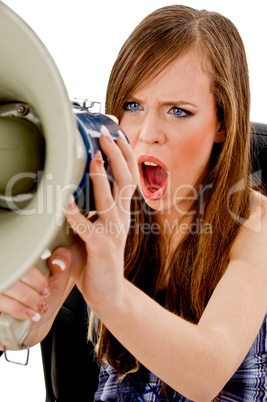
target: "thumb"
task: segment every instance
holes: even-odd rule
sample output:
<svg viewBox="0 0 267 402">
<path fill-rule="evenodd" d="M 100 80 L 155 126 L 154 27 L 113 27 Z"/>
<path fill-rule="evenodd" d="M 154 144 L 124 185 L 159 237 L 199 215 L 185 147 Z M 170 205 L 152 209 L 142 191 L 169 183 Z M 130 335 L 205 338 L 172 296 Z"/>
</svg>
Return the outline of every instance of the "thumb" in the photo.
<svg viewBox="0 0 267 402">
<path fill-rule="evenodd" d="M 65 291 L 70 278 L 70 277 L 71 253 L 67 248 L 60 247 L 56 249 L 48 259 L 47 264 L 50 270 L 49 282 L 49 286 L 51 290 L 51 297 L 57 300 L 61 298 Z M 54 304 L 50 301 L 49 302 L 50 304 Z"/>
<path fill-rule="evenodd" d="M 68 270 L 71 264 L 72 256 L 71 258 L 71 253 L 69 249 L 61 247 L 58 247 L 52 254 L 49 258 L 47 262 L 52 274 L 53 273 L 60 272 Z"/>
</svg>

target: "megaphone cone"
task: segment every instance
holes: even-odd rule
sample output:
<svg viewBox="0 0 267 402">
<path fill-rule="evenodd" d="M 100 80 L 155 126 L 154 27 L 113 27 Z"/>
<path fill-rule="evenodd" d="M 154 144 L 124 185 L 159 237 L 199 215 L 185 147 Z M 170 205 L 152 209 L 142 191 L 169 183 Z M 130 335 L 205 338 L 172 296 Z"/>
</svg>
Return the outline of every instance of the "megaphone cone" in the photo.
<svg viewBox="0 0 267 402">
<path fill-rule="evenodd" d="M 17 281 L 34 265 L 46 271 L 46 264 L 42 257 L 44 250 L 52 250 L 57 246 L 67 244 L 67 240 L 61 237 L 65 220 L 64 216 L 70 195 L 75 192 L 78 201 L 82 204 L 82 208 L 89 208 L 86 201 L 89 181 L 86 175 L 89 162 L 98 147 L 99 127 L 102 123 L 108 126 L 115 139 L 119 127 L 107 117 L 100 114 L 92 115 L 84 105 L 73 105 L 70 101 L 61 76 L 52 58 L 38 37 L 24 21 L 4 4 L 0 1 L 0 52 L 1 56 L 0 71 L 0 242 L 0 293 L 5 290 Z M 21 348 L 32 322 L 23 323 L 1 314 L 0 321 L 0 340 L 8 347 Z"/>
</svg>

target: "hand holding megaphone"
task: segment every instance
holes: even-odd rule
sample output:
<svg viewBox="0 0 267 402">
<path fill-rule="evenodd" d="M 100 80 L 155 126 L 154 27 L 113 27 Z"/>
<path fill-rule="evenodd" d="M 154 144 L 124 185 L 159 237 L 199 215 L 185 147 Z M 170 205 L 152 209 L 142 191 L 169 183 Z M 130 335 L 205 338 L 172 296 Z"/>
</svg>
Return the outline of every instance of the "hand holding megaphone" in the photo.
<svg viewBox="0 0 267 402">
<path fill-rule="evenodd" d="M 22 20 L 4 4 L 0 1 L 0 33 L 2 38 L 9 38 L 0 42 L 1 61 L 0 66 L 0 249 L 0 293 L 5 291 L 16 283 L 34 266 L 46 271 L 45 250 L 52 251 L 59 246 L 71 244 L 73 240 L 71 233 L 65 225 L 65 215 L 70 195 L 74 193 L 78 206 L 85 211 L 93 209 L 92 185 L 88 173 L 88 165 L 99 147 L 100 127 L 105 126 L 115 140 L 119 135 L 120 127 L 107 116 L 90 112 L 90 104 L 71 104 L 62 79 L 53 60 L 39 39 L 26 23 Z M 21 348 L 29 330 L 28 322 L 15 322 L 2 314 L 0 318 L 0 338 L 7 347 Z M 108 161 L 104 158 L 105 167 L 110 178 Z M 66 229 L 70 235 L 66 237 Z"/>
<path fill-rule="evenodd" d="M 11 164 L 12 169 L 1 169 L 0 174 L 0 185 L 2 190 L 0 196 L 0 218 L 2 225 L 6 224 L 7 232 L 10 236 L 10 245 L 14 240 L 16 247 L 21 251 L 21 259 L 16 267 L 14 261 L 6 256 L 6 261 L 17 274 L 19 267 L 27 262 L 26 272 L 30 267 L 29 257 L 36 252 L 32 249 L 26 254 L 24 250 L 25 245 L 30 245 L 27 236 L 32 235 L 42 243 L 43 237 L 48 229 L 52 231 L 46 245 L 42 246 L 40 255 L 35 259 L 34 263 L 44 274 L 48 275 L 46 261 L 55 247 L 72 245 L 73 239 L 72 231 L 68 228 L 62 214 L 66 211 L 69 195 L 73 193 L 79 208 L 86 214 L 90 211 L 95 210 L 92 182 L 89 173 L 89 164 L 93 157 L 100 148 L 99 138 L 102 133 L 107 134 L 114 141 L 120 136 L 125 138 L 119 126 L 111 118 L 100 113 L 91 113 L 84 100 L 81 105 L 75 102 L 71 108 L 76 119 L 78 130 L 74 131 L 73 135 L 76 139 L 77 150 L 74 161 L 70 159 L 67 163 L 73 166 L 72 177 L 69 182 L 52 184 L 57 172 L 67 168 L 60 159 L 64 156 L 56 151 L 51 155 L 59 161 L 55 170 L 49 169 L 49 161 L 47 153 L 47 142 L 39 119 L 34 109 L 26 104 L 7 103 L 0 107 L 0 139 L 1 145 L 0 156 L 2 161 L 8 156 L 5 165 Z M 3 344 L 10 348 L 21 348 L 32 325 L 32 320 L 20 322 L 5 314 L 0 314 L 0 338 Z M 108 161 L 103 153 L 103 162 L 107 173 L 107 177 L 111 186 L 113 179 Z M 23 223 L 23 232 L 16 232 L 17 240 L 11 229 L 12 219 L 15 224 L 21 225 L 21 219 Z M 41 224 L 42 220 L 44 227 L 35 228 L 35 233 L 31 232 L 31 224 Z M 8 285 L 0 282 L 0 289 L 6 289 Z M 7 282 L 14 283 L 10 276 L 7 271 Z M 0 247 L 1 258 L 6 250 Z M 18 108 L 23 109 L 23 116 L 19 115 Z M 47 224 L 52 216 L 51 226 L 47 229 Z M 28 160 L 32 160 L 36 160 L 29 165 Z M 31 208 L 34 201 L 36 208 Z M 28 234 L 25 238 L 24 231 Z"/>
<path fill-rule="evenodd" d="M 104 131 L 104 139 L 99 138 L 110 157 L 110 164 L 115 172 L 115 179 L 116 189 L 113 194 L 107 172 L 104 166 L 103 152 L 97 150 L 90 164 L 96 206 L 98 213 L 93 222 L 87 219 L 74 202 L 74 196 L 72 202 L 68 207 L 66 215 L 72 228 L 84 242 L 77 241 L 71 246 L 73 259 L 73 279 L 86 293 L 88 284 L 81 281 L 86 277 L 83 271 L 89 269 L 91 254 L 96 255 L 96 248 L 101 261 L 106 248 L 105 241 L 110 236 L 115 245 L 111 250 L 117 249 L 115 254 L 118 259 L 118 264 L 122 256 L 130 221 L 129 216 L 130 202 L 138 175 L 135 157 L 124 136 L 119 132 L 120 138 L 116 140 L 118 148 L 107 129 Z M 52 318 L 74 283 L 68 283 L 69 275 L 68 268 L 71 261 L 69 251 L 59 247 L 48 259 L 48 265 L 51 270 L 49 280 L 39 271 L 34 268 L 21 278 L 19 282 L 8 289 L 0 296 L 0 311 L 4 311 L 18 319 L 17 323 L 22 323 L 26 326 L 26 321 L 21 321 L 26 318 L 29 325 L 23 331 L 24 336 L 23 340 L 18 338 L 16 331 L 9 330 L 8 336 L 2 330 L 1 339 L 5 346 L 18 348 L 22 347 L 33 323 L 41 321 L 42 313 L 46 313 L 44 318 L 40 324 L 47 323 Z M 102 225 L 102 230 L 98 233 L 92 229 L 96 224 L 98 232 Z M 36 339 L 33 333 L 32 338 L 35 342 L 43 338 Z M 114 228 L 120 229 L 118 233 L 114 232 Z M 0 325 L 3 319 L 6 315 L 2 314 Z M 49 312 L 46 301 L 46 296 L 49 307 Z M 5 303 L 9 297 L 9 304 Z M 105 265 L 110 265 L 108 260 Z M 16 344 L 19 339 L 20 343 Z"/>
<path fill-rule="evenodd" d="M 50 272 L 49 277 L 42 274 L 40 270 L 35 267 L 31 268 L 17 283 L 9 288 L 0 295 L 0 310 L 4 317 L 10 317 L 10 321 L 14 317 L 17 323 L 23 323 L 25 340 L 29 332 L 30 336 L 27 340 L 27 345 L 31 346 L 42 340 L 53 321 L 54 316 L 61 305 L 68 290 L 68 286 L 70 275 L 69 267 L 71 262 L 71 252 L 67 249 L 59 248 L 54 251 L 51 256 L 47 261 Z M 8 346 L 3 344 L 0 339 L 0 346 L 2 350 Z M 52 320 L 50 325 L 48 320 Z M 43 331 L 41 328 L 45 325 Z M 31 330 L 33 324 L 33 329 Z"/>
</svg>

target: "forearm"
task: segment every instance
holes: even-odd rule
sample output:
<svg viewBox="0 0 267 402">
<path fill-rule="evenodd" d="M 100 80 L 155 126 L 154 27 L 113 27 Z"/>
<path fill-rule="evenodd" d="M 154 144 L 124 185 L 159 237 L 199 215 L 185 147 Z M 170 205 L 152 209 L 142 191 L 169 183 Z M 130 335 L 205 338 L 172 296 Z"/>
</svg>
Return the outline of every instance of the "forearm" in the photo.
<svg viewBox="0 0 267 402">
<path fill-rule="evenodd" d="M 120 304 L 115 305 L 108 303 L 99 309 L 94 308 L 96 313 L 117 339 L 146 367 L 170 386 L 188 398 L 195 400 L 211 400 L 220 390 L 220 378 L 223 368 L 220 359 L 222 353 L 217 346 L 220 344 L 219 335 L 202 329 L 195 325 L 188 322 L 169 312 L 127 281 L 124 282 L 126 291 L 123 299 Z"/>
</svg>

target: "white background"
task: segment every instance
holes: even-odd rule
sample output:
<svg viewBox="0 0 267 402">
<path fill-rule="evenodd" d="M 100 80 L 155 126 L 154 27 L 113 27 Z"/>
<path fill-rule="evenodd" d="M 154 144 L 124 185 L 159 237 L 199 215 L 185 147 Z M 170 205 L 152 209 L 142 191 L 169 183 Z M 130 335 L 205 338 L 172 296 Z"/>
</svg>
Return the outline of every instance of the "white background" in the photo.
<svg viewBox="0 0 267 402">
<path fill-rule="evenodd" d="M 61 73 L 70 97 L 79 97 L 101 102 L 104 112 L 105 91 L 110 70 L 118 52 L 124 41 L 136 25 L 150 12 L 157 8 L 176 3 L 172 1 L 156 0 L 151 1 L 141 0 L 74 0 L 48 0 L 44 1 L 32 0 L 4 0 L 6 4 L 21 16 L 35 31 L 52 55 Z M 251 120 L 260 122 L 267 123 L 267 56 L 266 45 L 267 35 L 266 12 L 266 0 L 243 1 L 235 0 L 185 0 L 181 3 L 200 9 L 204 8 L 222 13 L 228 17 L 236 24 L 244 41 L 247 52 L 251 81 L 252 101 Z M 44 402 L 45 396 L 39 347 L 34 347 L 31 353 L 30 362 L 27 367 L 21 367 L 5 362 L 4 358 L 0 358 L 0 402 Z"/>
</svg>

